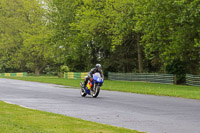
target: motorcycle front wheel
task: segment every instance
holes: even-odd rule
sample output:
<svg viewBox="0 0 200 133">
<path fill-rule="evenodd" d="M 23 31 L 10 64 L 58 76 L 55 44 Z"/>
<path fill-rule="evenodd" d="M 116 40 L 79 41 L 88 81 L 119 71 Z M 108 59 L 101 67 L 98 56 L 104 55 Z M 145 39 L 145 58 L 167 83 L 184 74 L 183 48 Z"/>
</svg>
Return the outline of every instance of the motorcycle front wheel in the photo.
<svg viewBox="0 0 200 133">
<path fill-rule="evenodd" d="M 82 89 L 84 88 L 81 88 L 80 93 L 82 97 L 84 97 L 88 94 L 84 92 L 86 91 Z"/>
<path fill-rule="evenodd" d="M 84 86 L 82 80 L 80 86 L 81 84 L 81 88 L 80 93 L 82 97 L 84 97 L 88 94 L 85 92 Z"/>
<path fill-rule="evenodd" d="M 95 91 L 92 95 L 92 97 L 96 98 L 99 94 L 100 90 L 100 86 L 97 86 L 95 90 L 93 91 Z"/>
</svg>

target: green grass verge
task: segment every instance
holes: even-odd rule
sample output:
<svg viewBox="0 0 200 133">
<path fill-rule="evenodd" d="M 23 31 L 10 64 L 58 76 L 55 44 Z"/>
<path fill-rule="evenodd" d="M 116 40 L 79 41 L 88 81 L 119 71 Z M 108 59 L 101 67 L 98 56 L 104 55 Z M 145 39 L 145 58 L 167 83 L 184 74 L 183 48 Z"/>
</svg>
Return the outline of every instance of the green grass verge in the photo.
<svg viewBox="0 0 200 133">
<path fill-rule="evenodd" d="M 107 90 L 116 91 L 127 92 L 145 94 L 155 95 L 164 96 L 169 96 L 186 98 L 193 99 L 200 99 L 200 87 L 191 86 L 177 85 L 173 85 L 161 84 L 153 83 L 137 82 L 121 81 L 117 81 L 105 80 L 103 87 L 100 89 Z M 75 80 L 71 79 L 62 79 L 58 78 L 55 76 L 31 76 L 27 77 L 20 77 L 22 78 L 16 77 L 6 77 L 8 78 L 24 80 L 29 81 L 33 81 L 47 83 L 51 83 L 55 84 L 62 85 L 77 87 L 79 88 L 80 86 L 80 79 Z"/>
<path fill-rule="evenodd" d="M 31 109 L 23 108 L 19 106 L 5 103 L 1 101 L 0 102 L 0 132 L 3 133 L 140 133 L 136 131 L 123 128 L 120 128 L 98 123 L 86 121 L 79 119 L 51 113 Z"/>
</svg>

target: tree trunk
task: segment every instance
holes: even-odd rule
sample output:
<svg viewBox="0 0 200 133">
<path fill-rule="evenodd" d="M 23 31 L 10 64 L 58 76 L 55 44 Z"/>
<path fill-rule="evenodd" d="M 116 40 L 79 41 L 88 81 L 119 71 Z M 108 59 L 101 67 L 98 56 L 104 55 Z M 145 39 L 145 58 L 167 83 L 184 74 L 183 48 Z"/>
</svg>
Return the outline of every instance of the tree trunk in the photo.
<svg viewBox="0 0 200 133">
<path fill-rule="evenodd" d="M 39 76 L 40 74 L 40 73 L 46 65 L 46 63 L 43 63 L 45 64 L 41 64 L 43 65 L 39 67 L 37 65 L 35 68 L 35 75 Z"/>
<path fill-rule="evenodd" d="M 38 67 L 36 67 L 35 70 L 35 75 L 39 76 L 40 75 L 40 71 Z"/>
<path fill-rule="evenodd" d="M 142 50 L 141 46 L 139 42 L 140 41 L 140 37 L 138 34 L 137 38 L 137 42 L 138 52 L 138 65 L 139 73 L 142 73 L 143 72 L 143 68 L 142 55 Z"/>
<path fill-rule="evenodd" d="M 40 63 L 36 63 L 35 68 L 35 75 L 39 76 L 41 71 L 43 70 L 47 63 L 45 62 L 41 63 L 43 64 L 37 65 Z"/>
</svg>

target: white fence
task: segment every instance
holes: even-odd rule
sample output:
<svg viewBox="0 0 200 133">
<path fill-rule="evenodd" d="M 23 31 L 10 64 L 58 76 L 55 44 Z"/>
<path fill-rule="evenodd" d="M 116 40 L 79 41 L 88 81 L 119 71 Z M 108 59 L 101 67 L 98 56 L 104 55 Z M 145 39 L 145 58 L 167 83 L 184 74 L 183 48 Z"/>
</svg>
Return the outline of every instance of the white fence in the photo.
<svg viewBox="0 0 200 133">
<path fill-rule="evenodd" d="M 186 74 L 186 84 L 189 85 L 196 86 L 200 86 L 200 75 L 196 75 Z"/>
<path fill-rule="evenodd" d="M 151 82 L 165 84 L 174 84 L 174 77 L 176 77 L 172 74 L 162 74 L 146 73 L 117 73 L 109 72 L 108 75 L 108 79 L 111 80 L 118 80 L 133 81 L 138 81 Z"/>
</svg>

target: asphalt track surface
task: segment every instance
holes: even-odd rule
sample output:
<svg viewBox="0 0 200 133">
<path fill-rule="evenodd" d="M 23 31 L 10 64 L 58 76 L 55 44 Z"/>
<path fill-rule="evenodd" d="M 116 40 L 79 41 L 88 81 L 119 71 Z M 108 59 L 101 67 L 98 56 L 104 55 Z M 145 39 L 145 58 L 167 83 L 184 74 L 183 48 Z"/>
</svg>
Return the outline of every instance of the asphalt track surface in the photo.
<svg viewBox="0 0 200 133">
<path fill-rule="evenodd" d="M 31 82 L 8 79 L 4 79 L 0 78 L 0 100 L 10 103 L 16 104 L 20 105 L 24 107 L 56 113 L 79 118 L 86 120 L 107 124 L 120 127 L 123 127 L 140 131 L 144 131 L 150 133 L 200 133 L 200 100 L 195 100 L 179 98 L 157 96 L 128 93 L 105 91 L 101 90 L 99 97 L 93 99 L 91 96 L 87 96 L 84 98 L 80 96 L 80 89 L 74 89 L 64 86 L 51 84 Z"/>
</svg>

